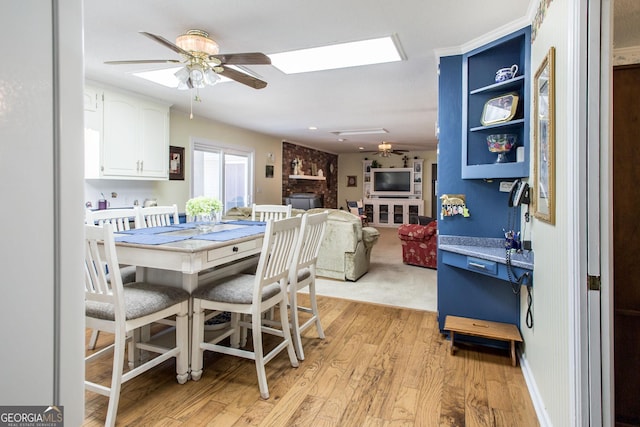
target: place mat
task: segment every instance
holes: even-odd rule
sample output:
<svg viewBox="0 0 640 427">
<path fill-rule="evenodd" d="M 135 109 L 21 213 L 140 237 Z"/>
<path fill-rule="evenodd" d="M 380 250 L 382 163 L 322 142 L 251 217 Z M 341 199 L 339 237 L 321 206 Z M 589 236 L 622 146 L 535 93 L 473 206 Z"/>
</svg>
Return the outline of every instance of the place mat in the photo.
<svg viewBox="0 0 640 427">
<path fill-rule="evenodd" d="M 241 220 L 232 220 L 231 221 L 227 221 L 223 222 L 226 224 L 237 225 L 263 226 L 267 223 L 264 221 Z"/>
<path fill-rule="evenodd" d="M 175 231 L 180 228 L 173 225 L 169 226 L 163 226 L 151 227 L 139 228 L 128 230 L 118 231 L 118 234 L 147 235 L 158 234 L 166 232 Z"/>
<path fill-rule="evenodd" d="M 173 236 L 150 234 L 131 234 L 133 235 L 117 236 L 115 237 L 115 241 L 120 242 L 141 244 L 152 245 L 158 245 L 180 241 L 189 239 L 191 236 Z"/>
<path fill-rule="evenodd" d="M 193 236 L 190 238 L 197 240 L 222 241 L 226 241 L 263 233 L 265 232 L 267 226 L 253 226 L 232 230 L 228 230 L 215 232 Z"/>
<path fill-rule="evenodd" d="M 184 223 L 174 224 L 170 226 L 172 227 L 182 229 L 191 229 L 196 228 L 197 223 L 195 222 L 186 222 L 188 223 Z"/>
</svg>

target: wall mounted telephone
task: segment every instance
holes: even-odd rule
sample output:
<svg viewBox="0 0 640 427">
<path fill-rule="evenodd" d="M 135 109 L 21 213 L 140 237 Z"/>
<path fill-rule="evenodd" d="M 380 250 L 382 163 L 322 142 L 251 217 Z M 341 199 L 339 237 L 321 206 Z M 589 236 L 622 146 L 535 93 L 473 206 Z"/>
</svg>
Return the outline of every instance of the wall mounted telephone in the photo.
<svg viewBox="0 0 640 427">
<path fill-rule="evenodd" d="M 519 179 L 512 184 L 508 200 L 508 207 L 516 207 L 522 204 L 530 204 L 529 189 L 529 185 Z"/>
</svg>

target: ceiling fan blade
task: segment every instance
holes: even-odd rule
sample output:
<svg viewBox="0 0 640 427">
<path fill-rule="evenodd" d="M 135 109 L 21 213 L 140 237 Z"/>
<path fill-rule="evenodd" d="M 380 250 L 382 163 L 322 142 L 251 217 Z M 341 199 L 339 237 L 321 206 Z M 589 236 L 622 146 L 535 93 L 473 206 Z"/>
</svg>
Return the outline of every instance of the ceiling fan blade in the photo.
<svg viewBox="0 0 640 427">
<path fill-rule="evenodd" d="M 261 80 L 253 77 L 244 73 L 237 71 L 233 69 L 224 67 L 223 71 L 219 72 L 219 74 L 236 81 L 256 89 L 261 89 L 267 86 L 267 82 Z"/>
<path fill-rule="evenodd" d="M 191 53 L 183 49 L 161 36 L 156 35 L 147 32 L 141 31 L 140 34 L 144 35 L 161 44 L 169 48 L 178 53 L 190 57 L 194 56 Z"/>
<path fill-rule="evenodd" d="M 222 64 L 249 65 L 267 65 L 272 63 L 269 57 L 262 53 L 256 52 L 251 53 L 234 53 L 224 54 L 210 55 L 210 58 L 215 58 L 221 61 Z"/>
<path fill-rule="evenodd" d="M 170 60 L 166 59 L 168 60 L 126 60 L 110 61 L 106 61 L 103 63 L 112 65 L 127 64 L 138 64 L 161 63 L 181 63 L 181 61 L 177 60 Z"/>
</svg>

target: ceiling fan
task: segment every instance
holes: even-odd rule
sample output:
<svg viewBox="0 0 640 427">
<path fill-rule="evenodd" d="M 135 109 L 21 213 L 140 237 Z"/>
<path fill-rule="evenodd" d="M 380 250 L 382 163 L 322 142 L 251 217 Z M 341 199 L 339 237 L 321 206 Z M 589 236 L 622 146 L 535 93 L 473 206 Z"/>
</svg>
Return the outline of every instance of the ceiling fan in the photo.
<svg viewBox="0 0 640 427">
<path fill-rule="evenodd" d="M 219 54 L 219 46 L 205 31 L 193 29 L 177 37 L 175 44 L 162 37 L 151 33 L 141 31 L 140 33 L 180 54 L 181 59 L 152 60 L 132 60 L 106 61 L 105 64 L 126 64 L 176 63 L 185 65 L 174 74 L 179 82 L 178 89 L 186 89 L 201 88 L 209 85 L 213 85 L 219 80 L 221 75 L 256 89 L 262 89 L 268 84 L 264 81 L 226 66 L 229 65 L 266 65 L 271 64 L 270 58 L 264 54 L 256 52 L 250 53 L 239 53 Z"/>
<path fill-rule="evenodd" d="M 362 151 L 365 152 L 372 152 L 381 156 L 382 157 L 389 157 L 391 153 L 392 154 L 400 155 L 408 152 L 408 150 L 394 150 L 389 142 L 387 142 L 383 141 L 382 143 L 378 145 L 378 150 L 376 151 Z"/>
</svg>

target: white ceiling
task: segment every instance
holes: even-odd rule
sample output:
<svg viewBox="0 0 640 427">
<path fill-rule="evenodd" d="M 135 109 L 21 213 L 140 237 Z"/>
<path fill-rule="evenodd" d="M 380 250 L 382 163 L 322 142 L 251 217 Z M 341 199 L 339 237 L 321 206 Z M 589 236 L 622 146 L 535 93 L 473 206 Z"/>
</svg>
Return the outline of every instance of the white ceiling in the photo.
<svg viewBox="0 0 640 427">
<path fill-rule="evenodd" d="M 220 53 L 251 52 L 272 53 L 396 34 L 407 59 L 401 62 L 293 75 L 285 75 L 271 65 L 250 66 L 250 70 L 269 83 L 265 89 L 256 90 L 235 82 L 221 84 L 200 90 L 202 102 L 193 104 L 194 114 L 334 153 L 357 152 L 359 145 L 373 151 L 381 140 L 393 141 L 393 148 L 423 150 L 436 148 L 435 125 L 437 118 L 437 68 L 435 50 L 459 47 L 527 15 L 530 0 L 514 0 L 497 3 L 493 0 L 434 1 L 430 0 L 334 0 L 312 1 L 290 0 L 182 0 L 93 0 L 84 2 L 85 54 L 86 78 L 137 92 L 170 102 L 174 108 L 188 113 L 191 96 L 186 92 L 166 88 L 131 75 L 130 72 L 170 66 L 104 65 L 103 61 L 139 59 L 179 59 L 177 53 L 137 33 L 144 30 L 171 40 L 188 29 L 203 29 L 220 44 Z M 390 134 L 348 137 L 348 141 L 338 142 L 332 131 L 384 127 Z M 319 130 L 309 131 L 308 126 L 316 126 Z"/>
</svg>

